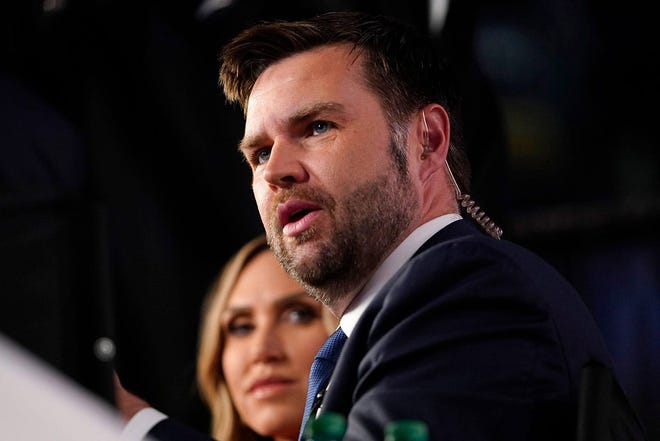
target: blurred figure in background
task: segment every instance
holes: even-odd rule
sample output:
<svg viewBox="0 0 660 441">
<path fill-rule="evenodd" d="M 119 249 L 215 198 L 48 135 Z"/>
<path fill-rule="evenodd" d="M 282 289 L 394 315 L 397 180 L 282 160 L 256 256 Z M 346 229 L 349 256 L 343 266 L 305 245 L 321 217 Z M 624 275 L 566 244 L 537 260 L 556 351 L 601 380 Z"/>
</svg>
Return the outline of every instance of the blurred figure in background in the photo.
<svg viewBox="0 0 660 441">
<path fill-rule="evenodd" d="M 314 356 L 323 342 L 337 325 L 336 319 L 319 303 L 306 294 L 303 288 L 286 274 L 267 245 L 264 236 L 260 236 L 245 244 L 226 265 L 213 285 L 205 302 L 201 327 L 197 369 L 197 378 L 202 395 L 212 414 L 211 434 L 216 439 L 224 441 L 246 441 L 264 437 L 281 440 L 296 439 L 302 418 L 307 388 L 307 379 Z M 118 406 L 124 416 L 131 419 L 122 439 L 139 439 L 145 434 L 136 427 L 147 429 L 156 424 L 148 434 L 155 439 L 209 439 L 204 435 L 158 412 L 120 388 L 118 396 Z"/>
</svg>

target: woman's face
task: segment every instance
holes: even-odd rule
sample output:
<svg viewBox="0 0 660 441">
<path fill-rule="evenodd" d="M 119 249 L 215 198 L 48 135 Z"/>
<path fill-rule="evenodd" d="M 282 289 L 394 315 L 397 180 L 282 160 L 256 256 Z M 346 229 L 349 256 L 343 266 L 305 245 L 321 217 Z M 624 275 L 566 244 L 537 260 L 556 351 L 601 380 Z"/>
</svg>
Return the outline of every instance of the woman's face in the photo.
<svg viewBox="0 0 660 441">
<path fill-rule="evenodd" d="M 222 317 L 222 329 L 225 336 L 225 342 L 222 357 L 222 369 L 233 401 L 243 422 L 262 436 L 297 439 L 304 409 L 309 371 L 316 353 L 329 335 L 321 317 L 322 305 L 307 295 L 299 284 L 286 274 L 270 251 L 264 251 L 253 258 L 242 271 L 228 300 L 228 305 Z"/>
</svg>

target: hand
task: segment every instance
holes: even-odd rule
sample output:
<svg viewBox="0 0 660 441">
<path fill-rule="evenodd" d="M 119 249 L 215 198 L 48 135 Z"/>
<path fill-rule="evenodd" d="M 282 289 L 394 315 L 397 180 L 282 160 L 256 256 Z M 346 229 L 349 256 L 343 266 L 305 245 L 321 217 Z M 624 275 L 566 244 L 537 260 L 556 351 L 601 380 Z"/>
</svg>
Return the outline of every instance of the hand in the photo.
<svg viewBox="0 0 660 441">
<path fill-rule="evenodd" d="M 121 415 L 127 421 L 131 419 L 136 413 L 145 408 L 151 407 L 149 403 L 125 389 L 122 385 L 116 372 L 113 372 L 114 394 L 115 400 L 115 404 Z"/>
</svg>

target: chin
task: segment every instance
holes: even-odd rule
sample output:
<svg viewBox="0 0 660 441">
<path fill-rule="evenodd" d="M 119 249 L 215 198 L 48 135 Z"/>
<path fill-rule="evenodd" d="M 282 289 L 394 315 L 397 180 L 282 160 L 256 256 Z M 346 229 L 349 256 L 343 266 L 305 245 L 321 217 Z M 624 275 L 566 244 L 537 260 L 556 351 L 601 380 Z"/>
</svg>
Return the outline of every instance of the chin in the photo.
<svg viewBox="0 0 660 441">
<path fill-rule="evenodd" d="M 260 436 L 274 438 L 282 438 L 297 439 L 301 422 L 300 418 L 296 418 L 290 419 L 283 415 L 278 418 L 276 415 L 274 418 L 269 417 L 265 420 L 255 421 L 255 424 L 251 424 L 253 428 Z"/>
<path fill-rule="evenodd" d="M 298 433 L 300 430 L 300 426 L 301 422 L 298 422 L 298 424 L 288 425 L 281 421 L 273 424 L 262 424 L 255 428 L 255 432 L 264 437 L 269 438 L 279 438 L 298 439 Z"/>
</svg>

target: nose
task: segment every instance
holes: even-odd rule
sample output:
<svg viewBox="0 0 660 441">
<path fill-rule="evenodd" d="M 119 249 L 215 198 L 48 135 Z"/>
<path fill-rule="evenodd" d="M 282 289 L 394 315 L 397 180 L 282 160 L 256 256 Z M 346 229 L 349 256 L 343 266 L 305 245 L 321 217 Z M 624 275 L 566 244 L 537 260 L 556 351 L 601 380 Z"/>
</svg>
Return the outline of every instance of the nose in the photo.
<svg viewBox="0 0 660 441">
<path fill-rule="evenodd" d="M 277 140 L 273 145 L 271 149 L 269 158 L 264 171 L 264 178 L 272 188 L 288 188 L 295 184 L 306 181 L 309 177 L 302 160 L 303 149 L 291 141 L 283 140 Z"/>
<path fill-rule="evenodd" d="M 271 327 L 264 327 L 256 333 L 254 342 L 253 343 L 252 361 L 256 363 L 270 363 L 279 361 L 285 358 L 285 353 L 281 338 L 277 330 Z"/>
</svg>

